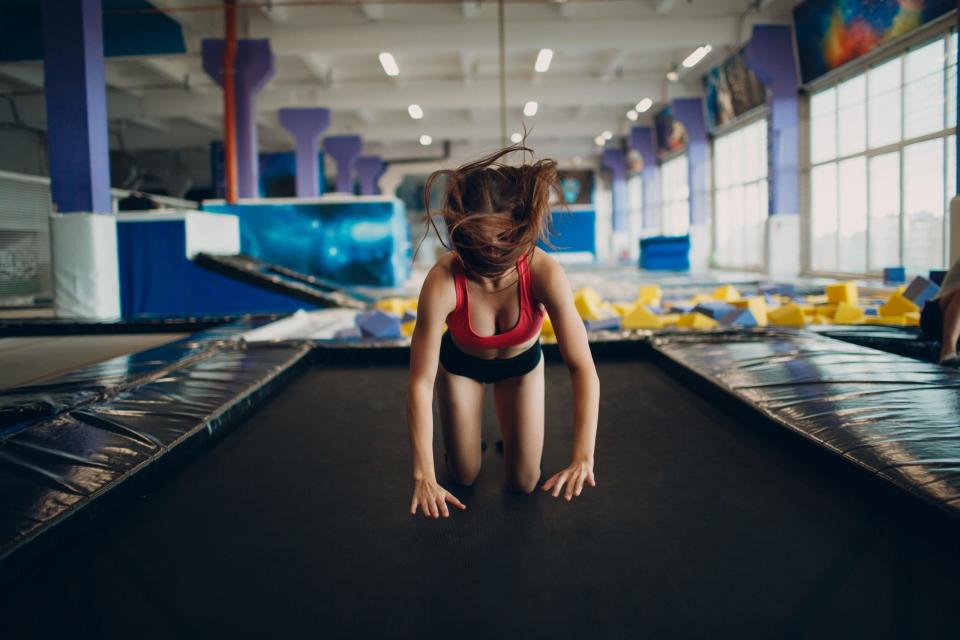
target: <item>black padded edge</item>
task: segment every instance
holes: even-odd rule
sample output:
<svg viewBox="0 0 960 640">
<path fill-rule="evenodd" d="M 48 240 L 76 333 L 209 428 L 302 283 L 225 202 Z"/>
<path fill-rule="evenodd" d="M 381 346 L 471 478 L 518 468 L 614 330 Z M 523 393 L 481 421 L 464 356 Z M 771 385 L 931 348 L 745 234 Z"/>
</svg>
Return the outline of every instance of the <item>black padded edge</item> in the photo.
<svg viewBox="0 0 960 640">
<path fill-rule="evenodd" d="M 206 330 L 227 324 L 242 322 L 250 323 L 251 327 L 273 322 L 287 314 L 263 314 L 261 315 L 181 317 L 147 317 L 107 322 L 52 318 L 38 318 L 6 319 L 0 320 L 0 337 L 64 336 L 75 335 L 110 335 L 164 333 L 191 333 Z"/>
<path fill-rule="evenodd" d="M 364 309 L 368 302 L 355 295 L 349 294 L 341 287 L 327 281 L 293 271 L 243 255 L 227 256 L 200 253 L 193 257 L 193 262 L 200 267 L 269 291 L 286 295 L 290 297 L 322 308 L 333 307 Z"/>
<path fill-rule="evenodd" d="M 23 430 L 0 445 L 0 501 L 4 506 L 0 529 L 0 581 L 15 581 L 46 548 L 59 544 L 91 522 L 94 516 L 136 498 L 236 423 L 305 364 L 311 347 L 304 343 L 261 345 L 229 343 L 205 351 L 202 357 L 136 387 Z"/>
<path fill-rule="evenodd" d="M 900 491 L 933 506 L 955 518 L 960 516 L 960 429 L 954 408 L 960 387 L 960 372 L 801 331 L 784 331 L 776 335 L 689 335 L 657 339 L 651 347 L 664 360 L 709 384 L 773 422 Z"/>
</svg>

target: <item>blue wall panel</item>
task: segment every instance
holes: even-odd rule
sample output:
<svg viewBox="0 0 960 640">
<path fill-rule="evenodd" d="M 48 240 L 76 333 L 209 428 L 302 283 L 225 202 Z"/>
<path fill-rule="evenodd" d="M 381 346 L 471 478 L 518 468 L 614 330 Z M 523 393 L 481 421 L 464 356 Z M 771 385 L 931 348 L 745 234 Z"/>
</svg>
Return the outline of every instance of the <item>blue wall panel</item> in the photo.
<svg viewBox="0 0 960 640">
<path fill-rule="evenodd" d="M 552 248 L 541 242 L 537 245 L 549 252 L 588 252 L 596 256 L 596 212 L 592 209 L 572 209 L 568 211 L 557 211 L 553 213 L 553 232 L 550 237 Z"/>
</svg>

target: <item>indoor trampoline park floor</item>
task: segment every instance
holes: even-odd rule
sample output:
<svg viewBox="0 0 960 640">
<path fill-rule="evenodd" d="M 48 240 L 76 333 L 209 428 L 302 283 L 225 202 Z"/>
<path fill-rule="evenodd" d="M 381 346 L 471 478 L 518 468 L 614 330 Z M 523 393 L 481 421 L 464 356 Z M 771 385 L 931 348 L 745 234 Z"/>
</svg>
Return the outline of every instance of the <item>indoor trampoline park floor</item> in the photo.
<svg viewBox="0 0 960 640">
<path fill-rule="evenodd" d="M 956 633 L 960 619 L 960 540 L 954 520 L 840 462 L 820 450 L 644 356 L 597 361 L 602 388 L 596 467 L 597 486 L 569 504 L 540 493 L 523 497 L 502 493 L 503 458 L 488 446 L 478 484 L 468 489 L 445 483 L 469 508 L 438 521 L 408 514 L 412 486 L 404 410 L 407 370 L 402 366 L 319 365 L 294 378 L 222 440 L 137 501 L 48 556 L 4 601 L 5 637 L 267 637 L 420 638 L 941 637 Z M 572 432 L 568 373 L 561 363 L 547 364 L 547 432 L 543 466 L 546 477 L 568 462 Z M 486 442 L 499 438 L 491 405 L 483 418 Z M 442 444 L 436 435 L 435 457 L 442 460 Z"/>
</svg>

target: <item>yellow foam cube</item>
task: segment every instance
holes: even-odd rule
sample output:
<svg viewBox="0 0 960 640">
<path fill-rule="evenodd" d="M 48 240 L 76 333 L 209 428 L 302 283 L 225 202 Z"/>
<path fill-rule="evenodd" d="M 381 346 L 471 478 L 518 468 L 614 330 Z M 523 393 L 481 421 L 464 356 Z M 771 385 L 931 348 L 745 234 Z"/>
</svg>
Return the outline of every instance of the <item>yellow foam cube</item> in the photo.
<svg viewBox="0 0 960 640">
<path fill-rule="evenodd" d="M 741 296 L 738 290 L 732 285 L 723 285 L 715 289 L 713 293 L 713 298 L 716 300 L 731 303 L 740 300 Z"/>
<path fill-rule="evenodd" d="M 881 316 L 901 316 L 909 312 L 918 312 L 919 308 L 910 300 L 906 298 L 900 292 L 895 292 L 888 298 L 887 302 L 880 307 L 879 312 Z"/>
<path fill-rule="evenodd" d="M 831 318 L 827 316 L 817 313 L 819 314 L 815 314 L 811 321 L 812 324 L 818 325 L 822 325 L 831 324 L 832 322 Z"/>
<path fill-rule="evenodd" d="M 693 304 L 690 306 L 695 306 L 700 303 L 705 302 L 713 302 L 714 300 L 713 296 L 708 294 L 697 294 L 689 301 Z"/>
<path fill-rule="evenodd" d="M 401 334 L 406 337 L 409 337 L 413 335 L 414 330 L 416 323 L 415 319 L 401 324 Z"/>
<path fill-rule="evenodd" d="M 806 316 L 802 307 L 796 304 L 787 304 L 767 312 L 768 320 L 771 324 L 787 326 L 804 326 L 806 323 Z"/>
<path fill-rule="evenodd" d="M 403 299 L 397 298 L 385 298 L 375 302 L 374 307 L 379 310 L 399 316 L 403 316 L 405 308 Z"/>
<path fill-rule="evenodd" d="M 623 317 L 621 325 L 624 329 L 657 329 L 662 328 L 663 324 L 662 318 L 653 313 L 644 303 L 638 303 L 626 314 Z"/>
<path fill-rule="evenodd" d="M 664 326 L 674 326 L 678 324 L 680 316 L 680 314 L 677 314 L 663 314 L 659 316 Z"/>
<path fill-rule="evenodd" d="M 555 336 L 554 328 L 550 319 L 546 314 L 544 317 L 544 321 L 541 328 L 541 336 L 550 338 Z"/>
<path fill-rule="evenodd" d="M 878 325 L 907 326 L 906 316 L 902 315 L 890 315 L 884 316 L 867 316 L 865 320 L 865 324 Z"/>
<path fill-rule="evenodd" d="M 834 304 L 815 304 L 816 314 L 823 315 L 828 317 L 832 317 L 836 312 L 838 305 Z"/>
<path fill-rule="evenodd" d="M 418 306 L 418 298 L 407 298 L 403 304 L 404 310 L 409 312 L 416 313 Z"/>
<path fill-rule="evenodd" d="M 907 325 L 914 326 L 919 326 L 920 322 L 920 312 L 908 312 L 904 314 L 904 316 Z"/>
<path fill-rule="evenodd" d="M 602 308 L 603 302 L 602 298 L 599 293 L 590 287 L 586 287 L 579 290 L 575 293 L 574 300 L 575 306 L 582 320 L 599 320 L 604 317 Z"/>
<path fill-rule="evenodd" d="M 746 309 L 750 311 L 756 321 L 758 326 L 766 326 L 768 322 L 767 313 L 767 306 L 765 298 L 761 296 L 750 296 L 733 302 L 734 306 L 739 309 Z"/>
<path fill-rule="evenodd" d="M 635 303 L 615 302 L 610 305 L 614 309 L 618 316 L 622 317 L 626 315 L 635 305 Z"/>
<path fill-rule="evenodd" d="M 646 305 L 653 306 L 659 306 L 662 298 L 662 292 L 660 287 L 656 285 L 641 285 L 638 296 L 637 301 Z"/>
<path fill-rule="evenodd" d="M 857 283 L 850 281 L 826 285 L 826 289 L 827 301 L 836 304 L 843 302 L 853 305 L 858 305 L 858 294 Z"/>
<path fill-rule="evenodd" d="M 678 320 L 678 326 L 682 328 L 701 329 L 711 328 L 717 326 L 718 322 L 707 316 L 698 312 L 693 312 L 691 313 L 681 315 Z"/>
<path fill-rule="evenodd" d="M 833 321 L 837 324 L 851 324 L 863 322 L 866 316 L 863 308 L 846 302 L 840 302 L 836 307 L 835 313 L 833 315 Z"/>
<path fill-rule="evenodd" d="M 805 297 L 806 303 L 816 305 L 823 305 L 829 302 L 827 295 L 809 295 Z"/>
</svg>

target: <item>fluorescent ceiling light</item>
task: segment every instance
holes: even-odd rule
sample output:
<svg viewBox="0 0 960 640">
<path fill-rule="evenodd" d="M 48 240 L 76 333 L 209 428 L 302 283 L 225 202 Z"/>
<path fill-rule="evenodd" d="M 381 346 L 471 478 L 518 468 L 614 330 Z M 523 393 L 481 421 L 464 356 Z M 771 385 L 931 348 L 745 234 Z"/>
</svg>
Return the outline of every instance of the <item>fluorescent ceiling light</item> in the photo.
<svg viewBox="0 0 960 640">
<path fill-rule="evenodd" d="M 602 132 L 601 136 L 602 136 L 604 140 L 608 140 L 612 139 L 613 135 L 611 131 L 607 130 L 606 130 Z"/>
<path fill-rule="evenodd" d="M 408 112 L 411 118 L 417 120 L 422 119 L 424 114 L 422 109 L 419 105 L 415 104 L 408 105 Z"/>
<path fill-rule="evenodd" d="M 638 113 L 636 110 L 632 109 L 626 113 L 627 118 L 631 121 L 637 121 L 638 117 Z"/>
<path fill-rule="evenodd" d="M 518 132 L 516 132 L 511 135 L 511 142 L 516 144 L 521 142 L 523 138 L 522 134 Z"/>
<path fill-rule="evenodd" d="M 386 74 L 391 77 L 398 76 L 400 72 L 399 67 L 393 55 L 388 52 L 381 52 L 379 55 L 379 60 Z"/>
<path fill-rule="evenodd" d="M 538 103 L 535 101 L 528 101 L 523 108 L 523 112 L 525 116 L 530 117 L 535 116 L 538 110 Z"/>
<path fill-rule="evenodd" d="M 692 68 L 697 64 L 712 51 L 712 45 L 704 45 L 699 47 L 691 53 L 683 60 L 682 65 L 685 68 Z"/>
<path fill-rule="evenodd" d="M 594 140 L 596 145 L 602 147 L 604 146 L 606 141 L 604 137 L 601 135 L 597 135 Z"/>
<path fill-rule="evenodd" d="M 652 107 L 653 101 L 649 98 L 645 98 L 638 102 L 635 108 L 638 113 L 643 113 L 647 111 Z"/>
<path fill-rule="evenodd" d="M 539 73 L 544 73 L 548 71 L 553 57 L 553 49 L 545 48 L 539 51 L 535 64 L 535 71 Z"/>
<path fill-rule="evenodd" d="M 671 82 L 677 82 L 679 79 L 679 75 L 677 71 L 675 70 L 671 70 L 666 74 L 667 79 Z"/>
<path fill-rule="evenodd" d="M 420 136 L 419 141 L 422 146 L 428 146 L 433 143 L 432 142 L 432 137 L 426 134 Z"/>
</svg>

